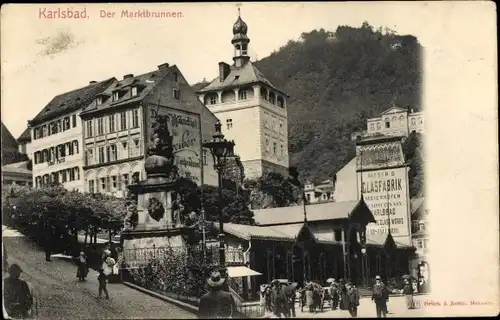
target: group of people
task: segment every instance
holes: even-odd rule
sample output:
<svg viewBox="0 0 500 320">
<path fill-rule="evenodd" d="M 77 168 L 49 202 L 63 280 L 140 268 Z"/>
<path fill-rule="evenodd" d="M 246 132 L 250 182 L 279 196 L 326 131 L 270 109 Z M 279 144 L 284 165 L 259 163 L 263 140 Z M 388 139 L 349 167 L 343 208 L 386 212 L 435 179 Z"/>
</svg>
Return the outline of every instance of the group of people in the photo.
<svg viewBox="0 0 500 320">
<path fill-rule="evenodd" d="M 338 308 L 342 310 L 348 310 L 352 317 L 357 317 L 357 309 L 359 305 L 360 295 L 358 290 L 354 284 L 350 281 L 345 282 L 343 278 L 338 282 L 333 278 L 329 287 L 329 292 L 325 291 L 324 295 L 328 294 L 329 299 L 331 304 L 331 309 L 335 310 Z"/>
<path fill-rule="evenodd" d="M 282 316 L 286 318 L 292 317 L 296 317 L 295 308 L 295 302 L 297 293 L 298 283 L 282 283 L 278 280 L 274 279 L 269 285 L 264 285 L 261 289 L 261 297 L 265 304 L 265 309 L 270 312 L 272 312 L 275 316 L 280 318 Z"/>
</svg>

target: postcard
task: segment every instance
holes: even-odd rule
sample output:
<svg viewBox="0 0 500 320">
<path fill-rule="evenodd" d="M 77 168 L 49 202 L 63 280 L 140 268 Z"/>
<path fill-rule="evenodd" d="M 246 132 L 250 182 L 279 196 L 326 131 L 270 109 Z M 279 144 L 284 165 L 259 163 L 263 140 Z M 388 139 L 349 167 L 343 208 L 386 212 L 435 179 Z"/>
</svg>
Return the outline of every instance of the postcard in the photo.
<svg viewBox="0 0 500 320">
<path fill-rule="evenodd" d="M 2 232 L 3 314 L 8 319 L 257 318 L 303 318 L 493 316 L 499 313 L 498 87 L 495 4 L 484 1 L 398 2 L 322 2 L 6 4 L 1 7 Z"/>
</svg>

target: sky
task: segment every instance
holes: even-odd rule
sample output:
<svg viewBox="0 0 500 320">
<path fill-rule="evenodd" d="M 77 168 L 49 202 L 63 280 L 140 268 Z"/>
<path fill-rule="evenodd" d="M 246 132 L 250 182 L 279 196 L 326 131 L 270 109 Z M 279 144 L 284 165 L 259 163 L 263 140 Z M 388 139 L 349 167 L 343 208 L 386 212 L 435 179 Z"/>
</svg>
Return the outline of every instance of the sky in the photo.
<svg viewBox="0 0 500 320">
<path fill-rule="evenodd" d="M 16 138 L 23 132 L 27 124 L 55 95 L 87 85 L 92 80 L 102 80 L 113 76 L 120 79 L 127 73 L 140 74 L 156 69 L 157 65 L 166 62 L 177 65 L 189 83 L 193 84 L 205 78 L 211 81 L 217 74 L 219 61 L 231 62 L 233 48 L 230 42 L 232 35 L 232 27 L 238 16 L 237 6 L 241 8 L 241 16 L 248 26 L 251 59 L 262 59 L 285 44 L 289 39 L 298 39 L 302 33 L 321 28 L 333 31 L 340 25 L 360 26 L 365 20 L 375 27 L 383 26 L 395 30 L 400 34 L 417 34 L 422 30 L 421 21 L 433 12 L 422 6 L 381 3 L 357 3 L 296 3 L 292 4 L 274 3 L 176 4 L 130 4 L 114 5 L 104 4 L 82 5 L 7 5 L 2 8 L 2 120 Z M 57 8 L 78 10 L 87 9 L 88 18 L 78 20 L 40 18 L 40 10 Z M 142 18 L 133 19 L 121 18 L 121 10 L 143 10 L 181 12 L 181 18 Z M 101 18 L 101 10 L 110 13 L 115 12 L 115 18 Z M 422 37 L 421 42 L 429 41 Z"/>
</svg>

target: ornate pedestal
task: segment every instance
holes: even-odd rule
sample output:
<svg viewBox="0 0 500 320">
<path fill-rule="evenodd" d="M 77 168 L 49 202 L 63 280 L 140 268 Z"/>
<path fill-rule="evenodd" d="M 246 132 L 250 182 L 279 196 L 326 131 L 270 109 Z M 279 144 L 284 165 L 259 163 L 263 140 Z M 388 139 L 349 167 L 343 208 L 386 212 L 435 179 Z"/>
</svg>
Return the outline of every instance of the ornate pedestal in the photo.
<svg viewBox="0 0 500 320">
<path fill-rule="evenodd" d="M 158 256 L 157 252 L 162 251 L 161 249 L 170 247 L 176 250 L 182 250 L 186 248 L 187 242 L 187 238 L 191 232 L 191 228 L 183 227 L 180 215 L 182 208 L 175 189 L 175 181 L 166 174 L 165 165 L 166 158 L 154 155 L 146 159 L 145 168 L 148 175 L 146 180 L 128 186 L 130 192 L 136 195 L 137 202 L 138 222 L 137 226 L 132 230 L 124 230 L 121 235 L 121 240 L 123 247 L 125 258 L 129 264 L 144 262 L 145 256 L 149 257 Z"/>
</svg>

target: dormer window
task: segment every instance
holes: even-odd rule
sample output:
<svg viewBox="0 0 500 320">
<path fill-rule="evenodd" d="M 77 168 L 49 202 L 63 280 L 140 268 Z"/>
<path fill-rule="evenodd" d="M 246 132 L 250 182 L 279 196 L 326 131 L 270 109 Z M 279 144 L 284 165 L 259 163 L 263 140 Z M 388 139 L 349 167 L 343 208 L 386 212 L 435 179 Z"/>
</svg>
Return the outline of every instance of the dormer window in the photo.
<svg viewBox="0 0 500 320">
<path fill-rule="evenodd" d="M 103 98 L 102 96 L 98 96 L 96 99 L 96 105 L 101 105 L 103 102 Z"/>
<path fill-rule="evenodd" d="M 119 91 L 115 91 L 114 93 L 113 91 L 113 101 L 115 101 L 119 100 L 120 96 L 119 95 Z"/>
<path fill-rule="evenodd" d="M 174 81 L 177 82 L 178 80 L 178 75 L 175 71 L 173 74 L 174 78 Z"/>
<path fill-rule="evenodd" d="M 138 95 L 138 88 L 134 86 L 134 87 L 131 88 L 131 96 L 134 97 Z"/>
</svg>

